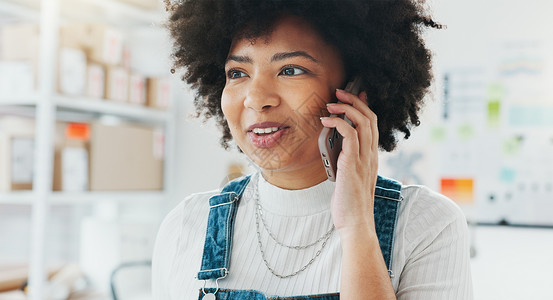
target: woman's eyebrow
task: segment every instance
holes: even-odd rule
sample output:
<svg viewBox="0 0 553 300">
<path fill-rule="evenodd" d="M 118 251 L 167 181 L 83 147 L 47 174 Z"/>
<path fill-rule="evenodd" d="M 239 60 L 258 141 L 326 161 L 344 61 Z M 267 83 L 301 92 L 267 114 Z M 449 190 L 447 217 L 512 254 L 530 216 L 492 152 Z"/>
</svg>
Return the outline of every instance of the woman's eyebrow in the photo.
<svg viewBox="0 0 553 300">
<path fill-rule="evenodd" d="M 272 58 L 271 57 L 271 62 L 273 62 L 287 59 L 295 57 L 303 57 L 308 59 L 316 63 L 320 63 L 319 60 L 318 60 L 304 51 L 294 51 L 292 52 L 286 52 L 278 53 L 274 54 Z M 233 61 L 241 63 L 253 63 L 253 62 L 252 58 L 248 56 L 234 55 L 229 55 L 226 60 L 226 62 Z"/>
<path fill-rule="evenodd" d="M 279 61 L 282 60 L 295 57 L 303 57 L 313 61 L 313 62 L 318 63 L 319 63 L 319 61 L 304 51 L 292 51 L 294 52 L 289 52 L 277 53 L 272 57 L 271 62 Z"/>
<path fill-rule="evenodd" d="M 226 62 L 233 61 L 235 61 L 241 63 L 253 63 L 253 60 L 248 56 L 247 56 L 229 55 L 226 60 Z"/>
</svg>

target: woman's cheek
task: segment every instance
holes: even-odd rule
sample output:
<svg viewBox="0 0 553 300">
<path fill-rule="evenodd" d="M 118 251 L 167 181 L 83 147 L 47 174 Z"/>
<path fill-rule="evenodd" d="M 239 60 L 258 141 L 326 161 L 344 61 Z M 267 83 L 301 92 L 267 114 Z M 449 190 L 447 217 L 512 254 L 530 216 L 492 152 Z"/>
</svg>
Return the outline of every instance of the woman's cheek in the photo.
<svg viewBox="0 0 553 300">
<path fill-rule="evenodd" d="M 232 100 L 235 99 L 230 92 L 224 89 L 222 94 L 221 101 L 221 109 L 226 120 L 232 135 L 234 136 L 240 125 L 240 104 Z"/>
<path fill-rule="evenodd" d="M 227 90 L 225 87 L 222 92 L 221 99 L 221 108 L 224 116 L 228 119 L 227 113 L 228 109 L 228 95 Z"/>
<path fill-rule="evenodd" d="M 236 108 L 233 108 L 233 103 L 231 95 L 225 90 L 224 89 L 222 94 L 221 101 L 221 109 L 223 113 L 223 114 L 229 123 L 233 121 L 235 118 L 236 111 L 235 113 Z M 231 125 L 230 123 L 229 126 Z"/>
</svg>

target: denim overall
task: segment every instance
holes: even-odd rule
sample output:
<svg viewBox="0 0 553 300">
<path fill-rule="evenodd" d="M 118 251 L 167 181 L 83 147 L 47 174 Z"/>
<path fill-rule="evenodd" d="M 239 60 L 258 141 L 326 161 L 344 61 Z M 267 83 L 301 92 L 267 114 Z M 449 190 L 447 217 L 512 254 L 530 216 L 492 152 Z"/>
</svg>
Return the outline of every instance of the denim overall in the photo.
<svg viewBox="0 0 553 300">
<path fill-rule="evenodd" d="M 248 175 L 230 182 L 225 186 L 220 194 L 215 195 L 210 198 L 210 209 L 207 226 L 201 269 L 197 276 L 198 280 L 221 279 L 228 275 L 230 262 L 234 221 L 239 201 L 252 176 Z M 394 276 L 391 270 L 392 256 L 392 249 L 399 205 L 402 199 L 401 192 L 401 185 L 393 180 L 378 176 L 375 193 L 374 214 L 377 235 L 384 259 L 389 271 L 390 277 Z M 206 288 L 199 291 L 199 300 L 203 299 L 204 295 L 208 295 L 205 299 L 214 299 L 212 293 L 219 300 L 255 300 L 278 299 L 304 299 L 339 300 L 339 293 L 285 297 L 268 297 L 261 292 L 253 290 L 235 290 L 212 288 Z"/>
</svg>

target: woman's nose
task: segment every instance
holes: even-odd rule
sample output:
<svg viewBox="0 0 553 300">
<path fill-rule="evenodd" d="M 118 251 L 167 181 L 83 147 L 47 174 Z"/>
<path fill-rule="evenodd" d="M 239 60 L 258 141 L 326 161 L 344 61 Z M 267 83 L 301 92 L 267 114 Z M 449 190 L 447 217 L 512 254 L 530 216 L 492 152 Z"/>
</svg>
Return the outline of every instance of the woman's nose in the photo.
<svg viewBox="0 0 553 300">
<path fill-rule="evenodd" d="M 258 78 L 260 79 L 253 79 L 247 88 L 246 98 L 244 102 L 244 106 L 259 112 L 270 109 L 269 108 L 278 106 L 280 103 L 280 99 L 276 90 L 275 86 L 269 80 Z"/>
</svg>

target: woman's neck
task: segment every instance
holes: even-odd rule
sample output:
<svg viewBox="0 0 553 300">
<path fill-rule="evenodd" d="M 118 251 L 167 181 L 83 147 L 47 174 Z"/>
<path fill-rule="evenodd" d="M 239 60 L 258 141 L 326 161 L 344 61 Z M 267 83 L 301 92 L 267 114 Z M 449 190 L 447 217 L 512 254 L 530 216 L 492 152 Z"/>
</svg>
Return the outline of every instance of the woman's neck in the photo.
<svg viewBox="0 0 553 300">
<path fill-rule="evenodd" d="M 323 164 L 319 162 L 308 168 L 303 168 L 300 170 L 272 170 L 262 169 L 261 172 L 265 180 L 273 185 L 283 189 L 296 190 L 308 188 L 316 185 L 326 180 L 327 178 Z"/>
</svg>

